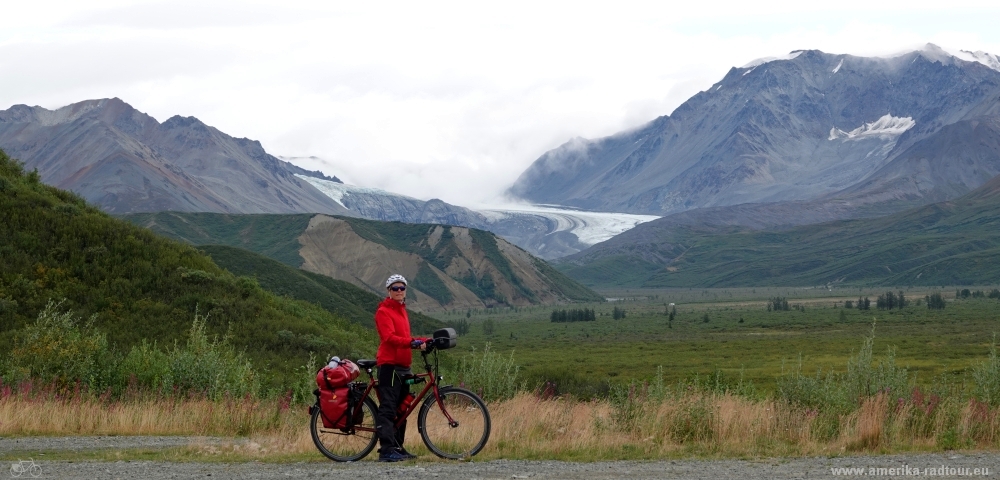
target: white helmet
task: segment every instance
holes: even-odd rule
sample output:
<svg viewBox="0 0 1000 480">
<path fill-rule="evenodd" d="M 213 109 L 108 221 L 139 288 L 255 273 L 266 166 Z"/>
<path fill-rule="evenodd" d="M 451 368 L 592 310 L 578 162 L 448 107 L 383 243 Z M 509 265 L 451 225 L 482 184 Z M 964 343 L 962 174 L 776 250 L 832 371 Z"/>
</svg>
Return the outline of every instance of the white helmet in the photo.
<svg viewBox="0 0 1000 480">
<path fill-rule="evenodd" d="M 392 284 L 400 282 L 407 286 L 407 281 L 402 275 L 398 274 L 392 274 L 387 280 L 385 285 L 388 289 Z"/>
</svg>

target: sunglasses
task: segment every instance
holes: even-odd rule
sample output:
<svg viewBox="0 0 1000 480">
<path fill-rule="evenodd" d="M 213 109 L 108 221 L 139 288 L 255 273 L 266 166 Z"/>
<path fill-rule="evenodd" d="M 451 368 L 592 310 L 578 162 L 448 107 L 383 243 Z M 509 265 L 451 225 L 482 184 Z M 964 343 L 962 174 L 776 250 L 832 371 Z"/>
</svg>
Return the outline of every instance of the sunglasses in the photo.
<svg viewBox="0 0 1000 480">
<path fill-rule="evenodd" d="M 393 286 L 389 288 L 391 289 L 389 290 L 396 292 L 403 291 L 407 290 L 405 286 Z"/>
</svg>

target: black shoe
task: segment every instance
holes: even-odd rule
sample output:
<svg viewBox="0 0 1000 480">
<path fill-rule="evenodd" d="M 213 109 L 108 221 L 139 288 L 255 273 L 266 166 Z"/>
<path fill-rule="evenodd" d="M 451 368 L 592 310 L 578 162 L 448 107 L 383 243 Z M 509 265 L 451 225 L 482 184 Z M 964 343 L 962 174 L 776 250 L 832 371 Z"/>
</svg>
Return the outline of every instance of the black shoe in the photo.
<svg viewBox="0 0 1000 480">
<path fill-rule="evenodd" d="M 386 452 L 380 452 L 378 460 L 380 462 L 397 462 L 402 461 L 410 459 L 409 458 L 400 453 L 397 449 L 386 449 Z"/>
<path fill-rule="evenodd" d="M 408 460 L 415 459 L 417 458 L 417 456 L 412 454 L 401 447 L 397 448 L 397 452 Z"/>
</svg>

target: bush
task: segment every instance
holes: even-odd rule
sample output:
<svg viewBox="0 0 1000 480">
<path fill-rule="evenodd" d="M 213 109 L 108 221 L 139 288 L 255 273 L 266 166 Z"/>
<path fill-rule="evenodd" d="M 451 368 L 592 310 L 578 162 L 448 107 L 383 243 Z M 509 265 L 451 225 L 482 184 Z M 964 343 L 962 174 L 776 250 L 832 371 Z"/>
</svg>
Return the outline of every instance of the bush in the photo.
<svg viewBox="0 0 1000 480">
<path fill-rule="evenodd" d="M 170 373 L 163 386 L 174 388 L 184 392 L 191 391 L 202 392 L 211 399 L 217 400 L 226 395 L 236 396 L 255 395 L 259 394 L 259 379 L 248 360 L 227 343 L 227 338 L 210 340 L 205 332 L 205 323 L 208 316 L 200 316 L 196 312 L 185 348 L 175 347 L 169 355 Z"/>
<path fill-rule="evenodd" d="M 985 361 L 977 365 L 973 366 L 971 374 L 974 380 L 974 385 L 973 396 L 993 407 L 1000 405 L 1000 358 L 997 354 L 996 341 L 996 337 L 990 350 L 989 358 Z"/>
<path fill-rule="evenodd" d="M 824 374 L 819 370 L 813 378 L 802 374 L 801 363 L 795 371 L 779 379 L 776 394 L 778 398 L 803 407 L 820 409 L 829 412 L 846 413 L 857 407 L 863 399 L 873 397 L 879 394 L 887 394 L 894 398 L 907 396 L 910 392 L 913 382 L 906 368 L 895 365 L 894 351 L 890 347 L 885 356 L 876 362 L 873 356 L 873 346 L 875 335 L 875 326 L 873 322 L 871 334 L 864 339 L 858 354 L 848 359 L 847 372 L 841 376 L 831 372 Z"/>
<path fill-rule="evenodd" d="M 8 383 L 29 379 L 55 384 L 59 387 L 66 387 L 79 381 L 91 383 L 100 373 L 99 367 L 106 363 L 105 358 L 110 354 L 106 337 L 92 328 L 92 319 L 82 326 L 70 311 L 60 312 L 61 302 L 49 301 L 34 323 L 28 325 L 16 335 L 15 345 L 8 356 L 5 377 Z"/>
<path fill-rule="evenodd" d="M 875 336 L 875 325 L 873 321 L 871 334 L 863 340 L 862 346 L 857 356 L 853 356 L 848 359 L 847 372 L 844 383 L 848 396 L 855 399 L 874 396 L 879 393 L 886 393 L 896 397 L 903 396 L 909 393 L 912 383 L 906 367 L 900 367 L 895 364 L 894 350 L 889 348 L 884 358 L 873 364 L 873 344 Z"/>
<path fill-rule="evenodd" d="M 513 352 L 508 356 L 503 356 L 492 350 L 488 342 L 483 349 L 477 352 L 474 347 L 472 351 L 461 359 L 455 372 L 460 385 L 473 391 L 479 395 L 485 400 L 492 401 L 512 398 L 517 393 L 526 389 L 525 385 L 518 381 L 520 367 L 514 364 Z"/>
<path fill-rule="evenodd" d="M 847 397 L 840 378 L 832 372 L 824 373 L 819 369 L 814 376 L 807 376 L 802 373 L 801 361 L 795 371 L 780 378 L 777 383 L 776 398 L 802 407 L 836 413 L 847 413 L 853 406 L 851 402 Z"/>
<path fill-rule="evenodd" d="M 117 396 L 147 392 L 183 394 L 195 393 L 217 400 L 227 396 L 261 395 L 259 377 L 243 354 L 236 351 L 226 340 L 210 339 L 205 331 L 206 316 L 195 314 L 187 343 L 182 347 L 175 345 L 172 350 L 164 351 L 145 341 L 132 347 L 127 354 L 121 355 L 110 348 L 103 334 L 94 331 L 90 322 L 81 325 L 70 311 L 60 311 L 61 302 L 50 301 L 35 321 L 18 332 L 15 346 L 8 356 L 3 375 L 4 382 L 9 384 L 27 380 L 52 385 L 63 390 L 81 385 L 93 392 L 108 392 Z"/>
</svg>

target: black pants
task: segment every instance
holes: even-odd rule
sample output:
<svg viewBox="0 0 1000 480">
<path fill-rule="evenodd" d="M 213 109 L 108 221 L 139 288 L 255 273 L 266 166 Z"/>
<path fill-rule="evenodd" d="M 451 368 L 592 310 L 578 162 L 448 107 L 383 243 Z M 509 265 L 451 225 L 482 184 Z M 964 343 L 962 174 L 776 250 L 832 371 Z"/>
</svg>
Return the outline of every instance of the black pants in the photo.
<svg viewBox="0 0 1000 480">
<path fill-rule="evenodd" d="M 398 429 L 395 426 L 398 405 L 406 395 L 410 393 L 410 388 L 404 382 L 397 372 L 397 366 L 387 364 L 378 366 L 378 392 L 380 400 L 376 421 L 376 428 L 381 450 L 390 447 L 402 447 L 405 436 L 406 422 L 402 423 Z"/>
</svg>

